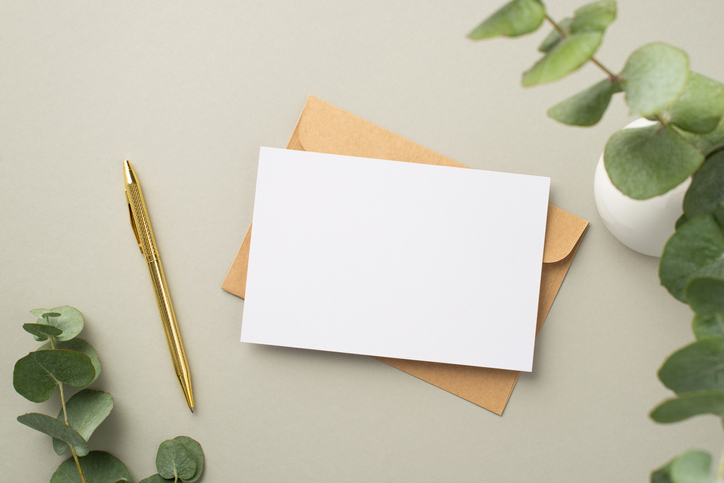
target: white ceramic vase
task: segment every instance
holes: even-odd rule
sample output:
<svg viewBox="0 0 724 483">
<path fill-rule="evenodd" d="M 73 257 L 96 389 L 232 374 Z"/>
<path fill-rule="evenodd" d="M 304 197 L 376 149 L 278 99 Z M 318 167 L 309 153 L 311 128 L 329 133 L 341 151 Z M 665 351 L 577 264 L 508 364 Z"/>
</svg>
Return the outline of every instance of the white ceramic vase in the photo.
<svg viewBox="0 0 724 483">
<path fill-rule="evenodd" d="M 665 194 L 646 200 L 634 200 L 621 193 L 612 183 L 605 169 L 602 155 L 599 160 L 594 177 L 594 194 L 598 211 L 608 230 L 620 241 L 629 248 L 646 255 L 659 257 L 667 240 L 675 232 L 675 222 L 683 213 L 682 205 L 684 196 L 691 182 L 690 178 Z M 626 128 L 644 127 L 654 123 L 645 119 L 639 119 L 629 124 Z"/>
</svg>

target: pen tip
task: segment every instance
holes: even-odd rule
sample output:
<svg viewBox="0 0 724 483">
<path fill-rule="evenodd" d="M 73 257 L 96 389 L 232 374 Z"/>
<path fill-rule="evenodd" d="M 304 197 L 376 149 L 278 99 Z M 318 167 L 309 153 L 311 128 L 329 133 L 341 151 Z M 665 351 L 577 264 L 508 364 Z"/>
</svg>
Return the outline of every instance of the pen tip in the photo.
<svg viewBox="0 0 724 483">
<path fill-rule="evenodd" d="M 190 408 L 190 410 L 193 414 L 194 412 L 194 408 Z"/>
</svg>

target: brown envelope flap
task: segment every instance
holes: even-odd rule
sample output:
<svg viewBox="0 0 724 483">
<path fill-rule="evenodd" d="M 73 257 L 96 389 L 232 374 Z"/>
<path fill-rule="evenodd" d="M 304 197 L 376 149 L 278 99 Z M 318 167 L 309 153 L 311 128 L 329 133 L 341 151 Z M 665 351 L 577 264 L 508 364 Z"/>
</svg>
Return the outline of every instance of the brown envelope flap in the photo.
<svg viewBox="0 0 724 483">
<path fill-rule="evenodd" d="M 313 96 L 309 96 L 307 102 L 287 147 L 291 149 L 381 159 L 465 168 L 466 166 L 398 135 Z M 557 262 L 569 255 L 585 230 L 588 222 L 554 206 L 549 204 L 543 261 L 547 263 Z"/>
</svg>

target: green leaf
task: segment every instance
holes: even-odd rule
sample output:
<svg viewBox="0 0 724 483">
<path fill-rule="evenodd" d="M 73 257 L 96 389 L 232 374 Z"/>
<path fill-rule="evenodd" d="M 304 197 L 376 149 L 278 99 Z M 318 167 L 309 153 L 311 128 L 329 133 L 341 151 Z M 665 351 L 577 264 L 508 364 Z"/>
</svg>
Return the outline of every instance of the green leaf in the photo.
<svg viewBox="0 0 724 483">
<path fill-rule="evenodd" d="M 719 123 L 724 112 L 724 85 L 697 73 L 691 72 L 685 90 L 675 102 L 669 111 L 669 121 L 687 131 L 701 134 L 713 131 Z"/>
<path fill-rule="evenodd" d="M 52 325 L 62 330 L 64 333 L 57 338 L 62 341 L 69 340 L 77 336 L 83 330 L 84 321 L 82 313 L 73 307 L 65 306 L 49 309 L 35 309 L 31 311 L 39 320 L 38 323 L 40 323 Z M 60 316 L 43 317 L 44 314 L 51 314 L 53 313 L 60 314 Z"/>
<path fill-rule="evenodd" d="M 468 34 L 468 37 L 474 40 L 480 40 L 500 36 L 515 37 L 535 31 L 541 25 L 545 18 L 545 8 L 539 0 L 513 0 L 495 12 Z"/>
<path fill-rule="evenodd" d="M 710 318 L 706 318 L 696 314 L 692 322 L 692 329 L 697 339 L 702 339 L 706 337 L 715 337 L 724 338 L 724 319 L 718 315 Z"/>
<path fill-rule="evenodd" d="M 691 392 L 716 390 L 724 392 L 724 339 L 718 338 L 703 338 L 673 353 L 664 363 L 658 373 L 660 379 L 664 385 L 678 394 Z"/>
<path fill-rule="evenodd" d="M 95 370 L 95 375 L 91 383 L 97 379 L 101 372 L 101 368 L 97 354 L 94 348 L 86 341 L 82 339 L 77 338 L 67 341 L 60 341 L 55 343 L 55 349 L 70 350 L 82 353 L 89 357 Z M 51 344 L 47 343 L 38 350 L 51 350 Z"/>
<path fill-rule="evenodd" d="M 588 31 L 594 31 L 603 32 L 611 22 L 615 20 L 617 12 L 616 2 L 612 0 L 601 0 L 583 6 L 576 10 L 570 29 L 572 33 Z"/>
<path fill-rule="evenodd" d="M 142 480 L 141 481 L 140 483 L 166 483 L 172 480 L 168 480 L 162 477 L 158 474 L 155 474 Z"/>
<path fill-rule="evenodd" d="M 87 441 L 88 441 L 95 430 L 106 418 L 110 413 L 113 407 L 114 402 L 112 397 L 108 392 L 86 389 L 77 393 L 67 401 L 66 406 L 68 420 L 68 424 L 76 431 Z M 54 437 L 53 442 L 54 449 L 59 456 L 64 453 L 67 447 L 64 441 Z M 59 420 L 63 415 L 62 408 L 58 416 Z"/>
<path fill-rule="evenodd" d="M 183 444 L 192 454 L 196 463 L 196 470 L 194 475 L 190 478 L 183 479 L 187 483 L 193 483 L 199 479 L 203 471 L 204 465 L 204 456 L 202 448 L 200 444 L 192 438 L 185 436 L 179 436 L 173 439 Z"/>
<path fill-rule="evenodd" d="M 523 75 L 522 84 L 526 86 L 530 86 L 555 81 L 578 69 L 593 56 L 600 44 L 603 36 L 603 32 L 589 31 L 573 34 L 558 43 L 528 71 Z"/>
<path fill-rule="evenodd" d="M 686 302 L 685 289 L 688 282 L 691 278 L 701 276 L 712 276 L 724 278 L 724 235 L 720 227 L 711 214 L 701 214 L 691 219 L 679 228 L 669 240 L 664 248 L 659 267 L 659 274 L 661 282 L 673 296 L 682 302 Z"/>
<path fill-rule="evenodd" d="M 683 204 L 684 212 L 689 219 L 701 213 L 713 212 L 718 207 L 724 205 L 724 151 L 716 153 L 708 158 L 693 177 L 692 182 L 686 193 Z"/>
<path fill-rule="evenodd" d="M 48 400 L 52 395 L 57 384 L 62 383 L 78 388 L 83 388 L 90 384 L 95 378 L 95 369 L 89 357 L 81 353 L 68 350 L 40 350 L 29 354 L 16 362 L 13 374 L 13 384 L 17 392 L 27 399 L 34 402 L 43 402 Z"/>
<path fill-rule="evenodd" d="M 557 29 L 553 29 L 549 34 L 543 41 L 539 46 L 538 49 L 540 52 L 547 53 L 557 45 L 564 37 Z M 566 36 L 570 35 L 570 25 L 573 19 L 569 17 L 565 18 L 558 23 L 559 26 Z"/>
<path fill-rule="evenodd" d="M 606 79 L 589 88 L 565 100 L 548 110 L 549 116 L 564 124 L 582 126 L 592 126 L 599 122 L 606 110 L 613 94 L 621 90 L 619 84 L 608 79 Z"/>
<path fill-rule="evenodd" d="M 116 483 L 120 481 L 133 482 L 132 478 L 126 467 L 119 459 L 108 453 L 100 451 L 92 451 L 86 456 L 79 459 L 80 464 L 87 483 L 107 483 L 111 482 Z M 69 458 L 62 463 L 51 477 L 50 483 L 82 483 L 73 458 Z"/>
<path fill-rule="evenodd" d="M 724 416 L 724 392 L 718 391 L 709 391 L 705 392 L 688 393 L 680 395 L 676 398 L 665 401 L 652 411 L 650 415 L 653 420 L 660 423 L 672 423 L 681 421 L 697 415 L 706 414 L 713 414 L 721 417 Z"/>
<path fill-rule="evenodd" d="M 688 221 L 689 221 L 689 218 L 685 215 L 687 214 L 683 214 L 676 220 L 675 225 L 675 230 L 678 230 L 682 225 Z"/>
<path fill-rule="evenodd" d="M 697 144 L 701 152 L 706 156 L 713 154 L 720 149 L 724 148 L 724 120 L 722 120 L 712 132 L 698 136 L 698 143 Z"/>
<path fill-rule="evenodd" d="M 23 329 L 30 333 L 34 335 L 35 340 L 39 341 L 43 341 L 48 339 L 48 337 L 56 337 L 62 334 L 62 330 L 59 329 L 55 326 L 37 323 L 27 323 L 23 325 Z"/>
<path fill-rule="evenodd" d="M 694 450 L 696 451 L 689 451 L 673 459 L 663 467 L 652 473 L 651 479 L 652 483 L 714 483 L 711 473 L 711 466 L 712 458 L 707 452 Z"/>
<path fill-rule="evenodd" d="M 17 418 L 18 421 L 27 426 L 61 440 L 72 446 L 78 456 L 84 456 L 88 454 L 90 449 L 88 444 L 84 438 L 75 430 L 61 421 L 46 415 L 38 413 L 28 413 Z"/>
<path fill-rule="evenodd" d="M 621 130 L 614 134 L 607 143 L 604 152 L 604 163 L 612 183 L 624 194 L 634 199 L 641 200 L 663 194 L 685 181 L 705 161 L 702 154 L 668 125 L 657 124 L 646 127 Z"/>
<path fill-rule="evenodd" d="M 196 472 L 196 462 L 192 453 L 185 445 L 178 441 L 174 440 L 166 440 L 160 445 L 157 453 L 156 462 L 157 469 L 160 475 L 165 478 L 180 478 L 185 480 L 194 476 Z"/>
<path fill-rule="evenodd" d="M 660 43 L 650 43 L 633 52 L 627 61 L 621 75 L 624 80 L 622 85 L 625 92 L 626 100 L 631 109 L 631 113 L 636 113 L 645 116 L 657 113 L 672 105 L 683 92 L 686 86 L 689 74 L 689 62 L 687 54 L 676 48 Z"/>
<path fill-rule="evenodd" d="M 703 277 L 694 277 L 690 279 L 685 288 L 685 297 L 686 301 L 696 313 L 704 317 L 724 316 L 724 279 L 713 277 L 705 276 Z"/>
</svg>

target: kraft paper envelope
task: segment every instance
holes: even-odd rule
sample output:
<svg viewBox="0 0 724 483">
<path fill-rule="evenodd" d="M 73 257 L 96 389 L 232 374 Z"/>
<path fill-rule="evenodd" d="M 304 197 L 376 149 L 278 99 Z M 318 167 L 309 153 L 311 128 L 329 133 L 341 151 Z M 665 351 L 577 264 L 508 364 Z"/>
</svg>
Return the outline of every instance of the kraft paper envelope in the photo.
<svg viewBox="0 0 724 483">
<path fill-rule="evenodd" d="M 465 166 L 310 95 L 286 148 L 315 152 L 459 167 Z M 500 415 L 504 410 L 520 373 L 515 371 L 386 358 L 376 358 L 381 361 Z M 589 222 L 549 204 L 536 332 L 540 329 L 568 270 Z M 222 286 L 224 290 L 243 298 L 245 294 L 247 269 L 252 228 L 250 227 Z"/>
</svg>

